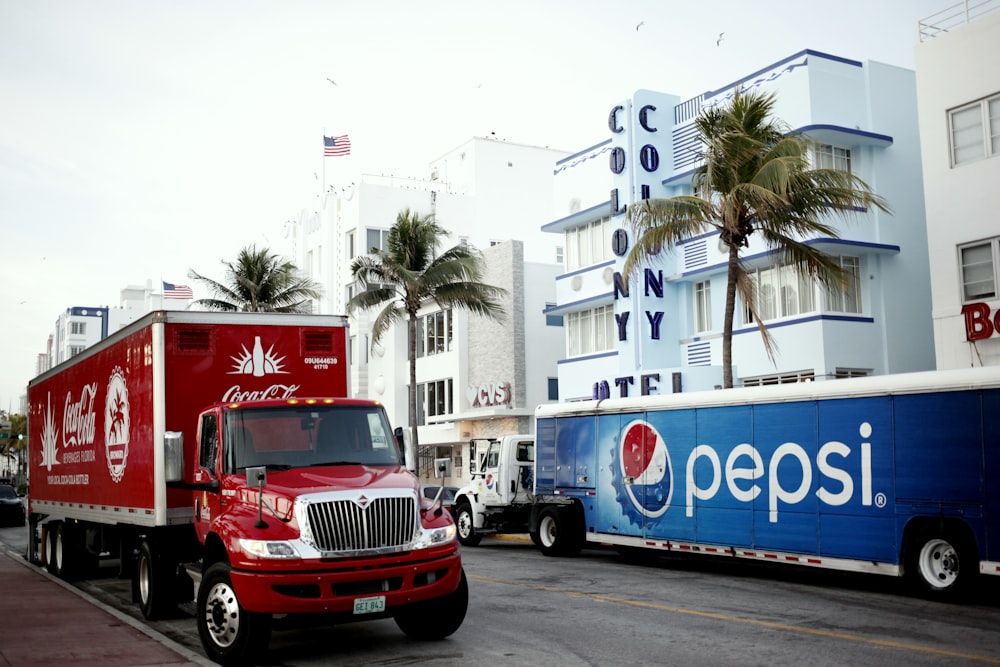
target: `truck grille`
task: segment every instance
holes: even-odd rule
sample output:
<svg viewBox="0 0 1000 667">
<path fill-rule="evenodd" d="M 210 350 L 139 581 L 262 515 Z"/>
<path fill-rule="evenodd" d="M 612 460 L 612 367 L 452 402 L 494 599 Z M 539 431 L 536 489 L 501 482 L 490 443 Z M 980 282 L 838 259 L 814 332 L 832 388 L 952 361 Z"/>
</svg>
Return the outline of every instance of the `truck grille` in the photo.
<svg viewBox="0 0 1000 667">
<path fill-rule="evenodd" d="M 386 549 L 407 545 L 413 541 L 416 528 L 417 513 L 414 497 L 385 497 L 372 499 L 363 507 L 351 500 L 341 500 L 313 503 L 308 506 L 308 518 L 315 547 L 321 551 L 352 551 Z"/>
</svg>

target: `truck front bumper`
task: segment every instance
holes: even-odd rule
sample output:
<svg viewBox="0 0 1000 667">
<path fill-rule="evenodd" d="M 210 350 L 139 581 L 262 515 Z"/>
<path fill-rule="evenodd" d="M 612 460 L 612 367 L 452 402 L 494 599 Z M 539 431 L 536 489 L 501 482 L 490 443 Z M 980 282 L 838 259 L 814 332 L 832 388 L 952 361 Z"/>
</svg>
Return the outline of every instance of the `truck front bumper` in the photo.
<svg viewBox="0 0 1000 667">
<path fill-rule="evenodd" d="M 461 558 L 456 549 L 446 553 L 421 551 L 410 552 L 407 557 L 356 559 L 318 563 L 319 567 L 294 571 L 286 569 L 268 572 L 233 569 L 231 573 L 232 584 L 242 607 L 248 611 L 274 614 L 319 613 L 354 613 L 356 599 L 384 596 L 386 613 L 402 606 L 447 595 L 458 588 L 461 577 Z"/>
</svg>

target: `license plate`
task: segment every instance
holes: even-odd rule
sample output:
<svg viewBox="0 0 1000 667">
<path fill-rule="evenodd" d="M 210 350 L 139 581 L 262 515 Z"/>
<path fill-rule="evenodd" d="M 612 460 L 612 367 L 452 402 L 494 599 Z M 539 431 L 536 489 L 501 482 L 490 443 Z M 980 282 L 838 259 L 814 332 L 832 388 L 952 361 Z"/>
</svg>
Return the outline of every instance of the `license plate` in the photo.
<svg viewBox="0 0 1000 667">
<path fill-rule="evenodd" d="M 359 598 L 354 601 L 354 614 L 363 614 L 376 613 L 385 611 L 385 596 L 375 596 L 373 597 Z"/>
</svg>

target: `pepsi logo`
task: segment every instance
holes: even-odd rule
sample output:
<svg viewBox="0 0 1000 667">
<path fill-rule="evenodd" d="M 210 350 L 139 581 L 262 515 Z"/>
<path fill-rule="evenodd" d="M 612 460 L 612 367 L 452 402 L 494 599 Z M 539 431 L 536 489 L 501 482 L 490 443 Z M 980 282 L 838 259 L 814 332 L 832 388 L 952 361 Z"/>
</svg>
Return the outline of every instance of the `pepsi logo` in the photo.
<svg viewBox="0 0 1000 667">
<path fill-rule="evenodd" d="M 621 492 L 618 499 L 626 511 L 634 510 L 648 519 L 661 517 L 669 507 L 672 495 L 672 472 L 669 454 L 663 438 L 653 426 L 640 419 L 629 423 L 623 430 L 617 450 Z"/>
</svg>

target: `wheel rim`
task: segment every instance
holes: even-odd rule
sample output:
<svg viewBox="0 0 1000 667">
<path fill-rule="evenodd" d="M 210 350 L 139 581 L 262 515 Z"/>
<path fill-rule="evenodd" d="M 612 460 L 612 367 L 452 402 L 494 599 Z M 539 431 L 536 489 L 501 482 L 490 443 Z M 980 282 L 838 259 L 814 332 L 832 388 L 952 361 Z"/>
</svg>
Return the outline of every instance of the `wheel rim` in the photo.
<svg viewBox="0 0 1000 667">
<path fill-rule="evenodd" d="M 959 561 L 957 549 L 944 539 L 933 539 L 926 542 L 920 551 L 918 563 L 923 580 L 933 587 L 942 589 L 952 586 L 957 580 L 959 576 Z"/>
<path fill-rule="evenodd" d="M 217 583 L 211 587 L 206 600 L 205 611 L 205 623 L 213 642 L 221 648 L 229 647 L 236 639 L 240 625 L 240 610 L 235 593 L 229 584 Z"/>
<path fill-rule="evenodd" d="M 64 560 L 64 546 L 63 533 L 61 529 L 57 529 L 55 539 L 54 552 L 55 564 L 57 571 L 62 572 Z"/>
<path fill-rule="evenodd" d="M 462 539 L 468 539 L 472 533 L 473 527 L 471 514 L 467 510 L 463 509 L 459 514 L 458 523 L 458 528 L 459 534 Z"/>
<path fill-rule="evenodd" d="M 557 533 L 556 522 L 552 516 L 546 516 L 541 519 L 539 527 L 539 538 L 543 545 L 547 548 L 553 547 L 555 543 Z"/>
<path fill-rule="evenodd" d="M 148 559 L 140 556 L 138 568 L 138 584 L 140 599 L 144 604 L 148 602 L 149 598 L 150 582 L 150 567 Z"/>
<path fill-rule="evenodd" d="M 55 563 L 54 533 L 48 532 L 45 537 L 45 542 L 44 546 L 45 550 L 45 561 L 50 567 L 54 568 L 56 564 Z"/>
</svg>

